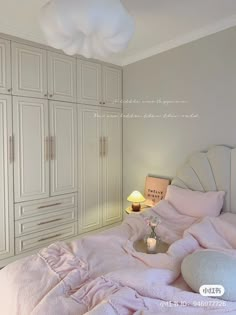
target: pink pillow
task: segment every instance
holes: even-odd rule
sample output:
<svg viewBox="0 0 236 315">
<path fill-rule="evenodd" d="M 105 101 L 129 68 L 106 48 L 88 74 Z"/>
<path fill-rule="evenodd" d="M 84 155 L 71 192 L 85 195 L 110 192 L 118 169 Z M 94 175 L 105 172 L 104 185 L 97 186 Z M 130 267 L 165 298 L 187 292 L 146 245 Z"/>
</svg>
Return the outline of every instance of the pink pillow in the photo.
<svg viewBox="0 0 236 315">
<path fill-rule="evenodd" d="M 218 216 L 220 213 L 223 206 L 225 193 L 224 191 L 219 191 L 215 192 L 215 191 L 204 192 L 194 191 L 187 189 L 183 189 L 173 185 L 168 185 L 167 192 L 165 198 L 168 202 L 174 206 L 180 213 L 191 216 L 195 217 L 214 216 Z"/>
</svg>

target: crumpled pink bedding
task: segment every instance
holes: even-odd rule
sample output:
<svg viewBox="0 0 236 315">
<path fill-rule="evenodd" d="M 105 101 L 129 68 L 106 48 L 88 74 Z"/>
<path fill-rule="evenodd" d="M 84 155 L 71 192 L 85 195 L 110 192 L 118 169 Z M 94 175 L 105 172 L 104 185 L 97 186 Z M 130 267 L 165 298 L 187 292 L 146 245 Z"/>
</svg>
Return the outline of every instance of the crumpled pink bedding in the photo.
<svg viewBox="0 0 236 315">
<path fill-rule="evenodd" d="M 202 296 L 192 292 L 182 278 L 180 272 L 181 263 L 185 256 L 199 249 L 206 249 L 219 250 L 236 256 L 236 215 L 228 213 L 215 218 L 206 217 L 201 219 L 182 215 L 171 207 L 167 201 L 163 201 L 143 215 L 130 215 L 120 226 L 95 235 L 88 236 L 68 244 L 61 242 L 56 243 L 42 250 L 37 254 L 15 262 L 9 265 L 0 271 L 0 304 L 1 314 L 8 315 L 79 315 L 83 314 L 96 315 L 116 315 L 201 314 L 236 314 L 236 303 L 219 300 Z M 158 228 L 159 233 L 164 241 L 171 244 L 167 253 L 161 253 L 153 255 L 137 252 L 133 249 L 133 242 L 144 237 L 147 232 L 144 216 L 157 214 L 161 217 L 162 223 Z"/>
</svg>

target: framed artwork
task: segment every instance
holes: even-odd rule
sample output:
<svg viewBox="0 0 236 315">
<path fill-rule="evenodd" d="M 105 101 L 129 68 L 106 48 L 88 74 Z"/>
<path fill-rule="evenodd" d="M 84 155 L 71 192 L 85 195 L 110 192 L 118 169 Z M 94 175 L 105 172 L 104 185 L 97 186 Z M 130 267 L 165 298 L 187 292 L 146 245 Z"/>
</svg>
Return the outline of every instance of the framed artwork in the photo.
<svg viewBox="0 0 236 315">
<path fill-rule="evenodd" d="M 167 189 L 168 185 L 170 184 L 170 180 L 161 178 L 147 176 L 146 178 L 145 187 L 145 191 L 144 195 L 146 199 L 145 204 L 146 205 L 152 207 L 157 204 L 160 200 L 164 199 Z"/>
</svg>

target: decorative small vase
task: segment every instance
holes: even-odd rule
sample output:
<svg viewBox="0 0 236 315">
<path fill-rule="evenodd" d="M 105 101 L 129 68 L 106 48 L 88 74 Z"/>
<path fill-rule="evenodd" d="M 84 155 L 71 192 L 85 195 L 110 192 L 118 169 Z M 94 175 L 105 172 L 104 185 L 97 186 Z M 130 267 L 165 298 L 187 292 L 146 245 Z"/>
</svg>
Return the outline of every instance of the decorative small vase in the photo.
<svg viewBox="0 0 236 315">
<path fill-rule="evenodd" d="M 147 253 L 152 254 L 157 252 L 157 246 L 159 242 L 159 239 L 155 232 L 155 228 L 154 226 L 152 227 L 151 225 L 151 230 L 152 230 L 150 234 L 146 237 Z"/>
</svg>

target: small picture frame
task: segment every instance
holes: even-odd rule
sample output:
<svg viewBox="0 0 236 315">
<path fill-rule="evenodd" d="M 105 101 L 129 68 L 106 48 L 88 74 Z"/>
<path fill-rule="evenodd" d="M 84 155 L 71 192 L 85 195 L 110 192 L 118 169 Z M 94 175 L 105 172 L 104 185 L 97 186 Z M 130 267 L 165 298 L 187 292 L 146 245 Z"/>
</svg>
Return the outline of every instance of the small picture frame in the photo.
<svg viewBox="0 0 236 315">
<path fill-rule="evenodd" d="M 155 206 L 158 202 L 164 199 L 166 194 L 167 188 L 170 183 L 170 180 L 168 179 L 153 177 L 147 176 L 146 178 L 145 187 L 145 191 L 144 195 L 146 199 L 145 204 L 146 205 L 151 207 Z"/>
</svg>

